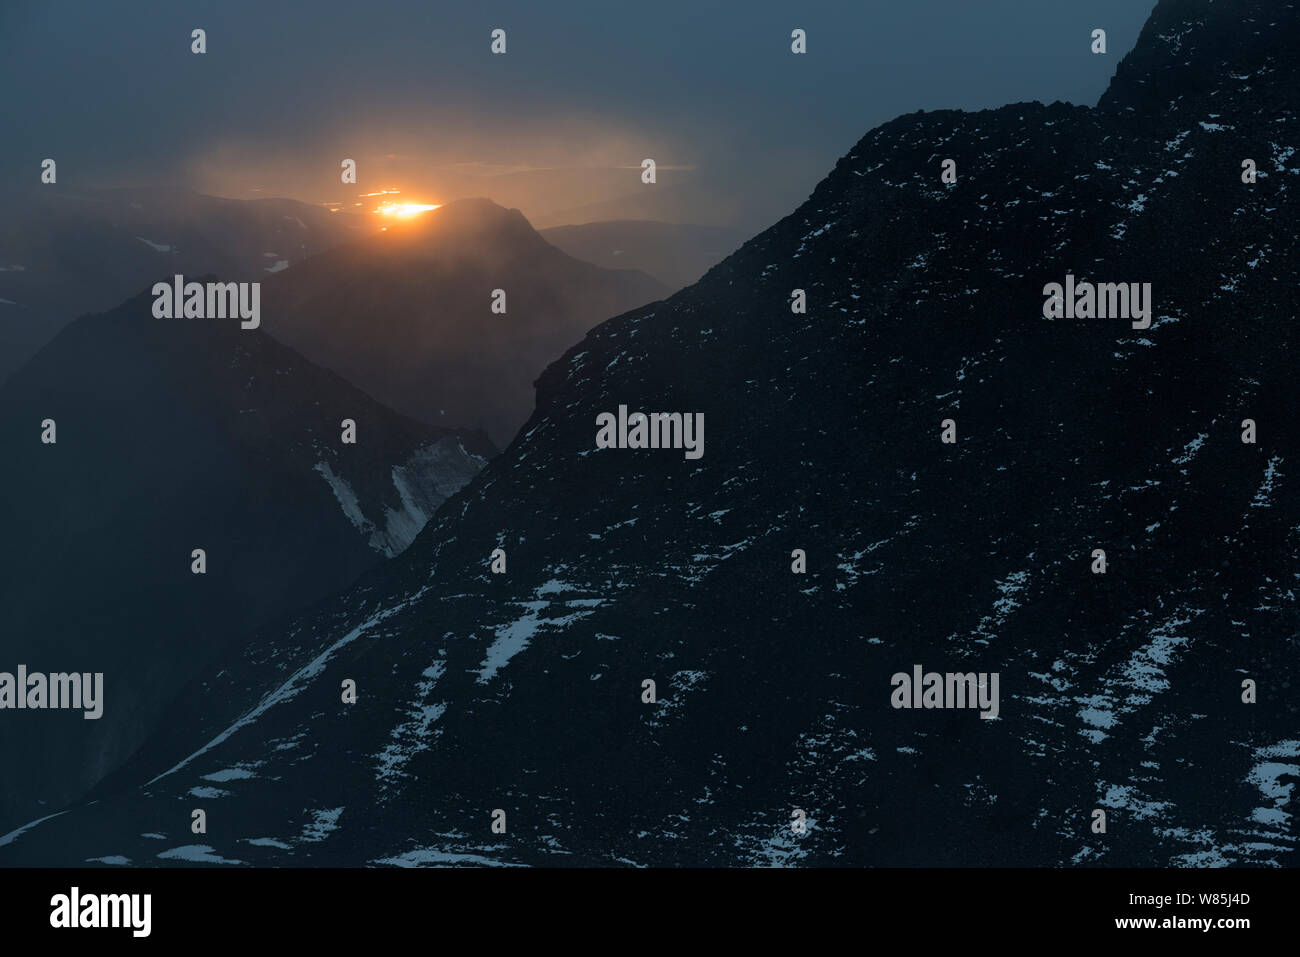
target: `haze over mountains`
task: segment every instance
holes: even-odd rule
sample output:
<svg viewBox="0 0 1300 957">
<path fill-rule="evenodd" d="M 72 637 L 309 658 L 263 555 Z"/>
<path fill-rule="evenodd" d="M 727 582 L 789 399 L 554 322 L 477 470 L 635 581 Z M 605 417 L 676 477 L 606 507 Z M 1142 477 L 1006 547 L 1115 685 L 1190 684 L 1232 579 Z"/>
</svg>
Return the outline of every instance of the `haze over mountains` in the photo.
<svg viewBox="0 0 1300 957">
<path fill-rule="evenodd" d="M 1287 485 L 1297 456 L 1296 315 L 1290 284 L 1300 265 L 1293 140 L 1300 115 L 1300 13 L 1295 2 L 1162 0 L 1097 109 L 1023 102 L 989 112 L 905 115 L 865 135 L 798 210 L 745 244 L 692 288 L 602 323 L 539 377 L 536 410 L 514 443 L 448 502 L 405 553 L 289 625 L 261 629 L 243 652 L 210 671 L 99 798 L 3 838 L 2 863 L 440 864 L 1275 865 L 1296 863 L 1293 796 L 1300 755 L 1295 613 L 1300 502 Z M 709 450 L 694 462 L 671 450 L 595 449 L 595 416 L 618 408 L 704 412 Z M 1069 274 L 1100 281 L 1153 283 L 1157 304 L 1150 330 L 1119 320 L 1047 320 L 1041 290 Z M 969 711 L 891 708 L 891 675 L 913 669 L 1001 673 L 999 719 Z M 940 183 L 943 158 L 958 161 L 958 184 Z M 190 810 L 207 809 L 208 833 L 192 834 Z M 1105 576 L 1089 572 L 1094 548 L 1111 556 Z M 790 312 L 794 288 L 808 291 L 808 313 Z M 505 575 L 488 570 L 494 548 L 509 554 Z M 807 551 L 807 575 L 791 573 L 792 550 Z M 1096 808 L 1111 815 L 1107 834 L 1089 829 Z M 1242 159 L 1258 162 L 1259 182 L 1242 183 Z M 1259 442 L 1241 442 L 1243 419 L 1259 423 Z M 791 834 L 792 810 L 807 813 L 807 835 Z M 940 443 L 942 420 L 955 420 L 957 444 Z M 490 832 L 494 809 L 507 811 L 507 834 Z M 357 704 L 340 702 L 342 681 L 357 682 Z M 1246 678 L 1259 682 L 1258 703 L 1241 701 Z"/>
<path fill-rule="evenodd" d="M 375 237 L 386 221 L 391 232 L 410 233 L 415 223 L 397 222 L 346 207 L 334 213 L 321 206 L 285 199 L 235 200 L 164 188 L 81 189 L 58 184 L 8 193 L 2 200 L 8 214 L 0 225 L 0 383 L 68 322 L 82 314 L 110 309 L 151 283 L 172 276 L 211 273 L 226 281 L 263 281 L 317 254 L 353 240 L 374 251 L 362 237 Z M 573 257 L 623 274 L 591 282 L 592 298 L 587 303 L 572 284 L 585 281 L 583 269 L 566 262 L 555 273 L 554 282 L 570 284 L 566 290 L 537 288 L 532 298 L 545 301 L 519 321 L 526 353 L 506 376 L 521 382 L 529 397 L 521 409 L 516 398 L 512 414 L 493 409 L 486 421 L 520 424 L 531 409 L 531 383 L 536 374 L 597 321 L 664 295 L 693 281 L 740 243 L 740 234 L 724 228 L 643 222 L 593 224 L 556 231 L 554 244 Z M 479 270 L 464 276 L 466 283 L 540 250 L 543 260 L 520 272 L 526 276 L 549 273 L 554 255 L 538 243 L 521 247 L 515 237 L 510 254 L 474 240 Z M 462 206 L 460 229 L 492 230 L 502 211 L 492 204 Z M 471 300 L 478 314 L 479 291 L 441 289 L 443 318 Z M 458 425 L 429 402 L 411 405 L 438 426 Z M 494 436 L 501 444 L 513 437 L 508 425 L 500 424 Z M 487 219 L 476 225 L 464 210 L 478 208 Z M 655 281 L 629 275 L 629 271 L 649 272 Z M 439 256 L 435 242 L 421 253 Z M 457 278 L 444 273 L 441 282 L 454 284 Z M 419 270 L 425 260 L 415 260 L 410 268 Z M 428 334 L 440 334 L 436 321 Z M 443 244 L 458 242 L 446 235 Z"/>
<path fill-rule="evenodd" d="M 70 801 L 132 753 L 185 683 L 253 628 L 337 591 L 409 544 L 438 505 L 476 473 L 496 451 L 482 434 L 439 429 L 398 415 L 327 370 L 314 366 L 261 331 L 246 331 L 230 320 L 159 320 L 152 315 L 152 296 L 141 293 L 113 311 L 73 321 L 0 389 L 0 446 L 7 450 L 0 476 L 0 522 L 6 545 L 0 552 L 0 670 L 104 672 L 106 687 L 103 718 L 85 721 L 78 712 L 5 711 L 0 727 L 0 750 L 24 772 L 6 775 L 0 788 L 0 827 Z M 341 444 L 341 421 L 356 421 L 357 444 Z M 206 574 L 192 574 L 192 549 L 206 551 Z M 41 442 L 45 421 L 54 420 L 54 444 Z"/>
<path fill-rule="evenodd" d="M 667 284 L 673 291 L 696 282 L 711 268 L 740 246 L 746 236 L 733 228 L 661 222 L 649 220 L 616 220 L 554 227 L 540 230 L 541 237 L 575 258 L 610 269 L 634 268 L 645 272 Z"/>
<path fill-rule="evenodd" d="M 745 228 L 755 223 L 754 197 L 750 194 L 748 206 L 726 173 L 705 174 L 695 170 L 677 170 L 669 167 L 658 170 L 656 183 L 649 187 L 634 180 L 632 186 L 616 190 L 615 195 L 596 200 L 585 200 L 574 205 L 548 208 L 544 204 L 536 219 L 541 227 L 552 228 L 568 225 L 583 225 L 607 222 L 652 221 L 674 224 L 694 224 L 715 228 Z M 613 191 L 610 172 L 603 174 L 605 193 Z M 770 208 L 770 199 L 762 196 L 761 203 Z"/>
<path fill-rule="evenodd" d="M 146 286 L 175 274 L 215 273 L 225 279 L 258 280 L 374 226 L 364 218 L 288 199 L 242 200 L 223 199 L 180 189 L 83 189 L 62 182 L 20 190 L 11 188 L 0 199 L 5 215 L 0 221 L 0 383 L 68 322 L 82 314 L 112 309 Z"/>
<path fill-rule="evenodd" d="M 392 408 L 427 422 L 483 429 L 504 448 L 533 409 L 533 383 L 544 367 L 601 320 L 667 295 L 670 288 L 640 271 L 604 269 L 572 258 L 540 237 L 520 212 L 481 199 L 461 200 L 310 259 L 264 283 L 265 330 L 312 360 L 336 371 Z M 505 314 L 492 313 L 493 290 L 505 290 Z"/>
</svg>

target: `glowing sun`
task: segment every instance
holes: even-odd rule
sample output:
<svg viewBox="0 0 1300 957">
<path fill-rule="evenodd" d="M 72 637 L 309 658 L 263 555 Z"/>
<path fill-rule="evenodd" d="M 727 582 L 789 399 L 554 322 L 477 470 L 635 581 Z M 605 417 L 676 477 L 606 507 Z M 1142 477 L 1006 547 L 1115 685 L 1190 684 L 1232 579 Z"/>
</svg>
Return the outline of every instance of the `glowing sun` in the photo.
<svg viewBox="0 0 1300 957">
<path fill-rule="evenodd" d="M 389 201 L 381 204 L 376 208 L 375 212 L 386 216 L 408 218 L 423 212 L 439 208 L 440 204 L 397 203 Z"/>
</svg>

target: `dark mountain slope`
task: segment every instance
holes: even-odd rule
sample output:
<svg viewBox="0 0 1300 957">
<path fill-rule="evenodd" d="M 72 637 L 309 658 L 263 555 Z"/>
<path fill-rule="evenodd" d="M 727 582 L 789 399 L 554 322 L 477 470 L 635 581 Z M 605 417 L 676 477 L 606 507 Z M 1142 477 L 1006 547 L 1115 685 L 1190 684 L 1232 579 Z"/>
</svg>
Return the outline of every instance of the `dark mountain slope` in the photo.
<svg viewBox="0 0 1300 957">
<path fill-rule="evenodd" d="M 1295 596 L 1300 503 L 1288 484 L 1296 461 L 1296 238 L 1297 4 L 1164 0 L 1099 109 L 1021 104 L 973 115 L 945 112 L 902 117 L 863 138 L 802 206 L 678 295 L 602 324 L 540 377 L 537 410 L 512 446 L 449 503 L 404 555 L 208 679 L 174 726 L 210 732 L 151 742 L 153 754 L 193 752 L 150 778 L 4 839 L 3 863 L 234 861 L 256 864 L 473 863 L 1118 865 L 1295 864 L 1293 782 L 1300 768 Z M 594 450 L 596 416 L 618 407 L 705 413 L 705 456 L 692 462 L 679 451 Z M 1152 282 L 1156 305 L 1150 330 L 1121 319 L 1044 319 L 1042 287 L 1070 274 L 1096 282 Z M 985 721 L 973 710 L 893 710 L 890 676 L 923 669 L 999 673 L 1000 717 Z M 1189 94 L 1150 99 L 1155 77 L 1171 92 L 1184 74 Z M 940 185 L 943 158 L 958 160 L 959 185 Z M 508 574 L 491 575 L 488 553 L 507 549 Z M 1240 182 L 1244 157 L 1265 173 L 1253 187 Z M 790 313 L 793 288 L 808 290 L 808 315 Z M 208 810 L 207 834 L 190 833 L 190 810 Z M 808 575 L 790 573 L 793 548 L 807 549 Z M 360 701 L 340 704 L 340 682 L 357 680 Z M 1240 442 L 1242 419 L 1259 423 L 1259 444 Z M 957 420 L 958 444 L 940 444 L 944 418 Z M 1244 678 L 1259 682 L 1259 703 L 1241 703 Z M 231 721 L 195 717 L 227 700 Z M 494 808 L 508 812 L 507 834 L 489 830 Z M 1105 576 L 1088 570 L 1097 547 L 1110 559 Z M 1105 835 L 1089 830 L 1095 808 L 1110 815 Z M 645 678 L 658 682 L 658 703 L 640 701 Z M 794 808 L 807 812 L 808 833 L 791 833 Z"/>
<path fill-rule="evenodd" d="M 487 200 L 460 200 L 409 221 L 395 221 L 386 232 L 336 249 L 297 265 L 266 285 L 267 331 L 404 413 L 435 424 L 454 423 L 485 429 L 501 446 L 509 442 L 533 409 L 533 384 L 540 371 L 602 319 L 663 296 L 668 288 L 635 270 L 607 270 L 573 259 L 541 238 L 518 210 L 507 210 Z M 491 313 L 493 289 L 505 290 L 506 314 Z"/>
<path fill-rule="evenodd" d="M 241 330 L 236 320 L 158 319 L 151 315 L 152 297 L 142 294 L 110 313 L 82 318 L 66 328 L 0 390 L 0 446 L 7 450 L 0 476 L 0 523 L 6 542 L 0 561 L 0 670 L 104 672 L 104 716 L 90 721 L 77 712 L 0 711 L 0 749 L 22 775 L 8 774 L 0 791 L 0 821 L 15 823 L 78 796 L 133 751 L 183 685 L 251 628 L 321 599 L 406 546 L 440 502 L 470 479 L 493 451 L 481 435 L 450 432 L 405 419 L 259 331 Z M 357 422 L 357 445 L 340 444 L 343 418 Z M 207 574 L 191 574 L 191 551 L 206 550 Z M 56 422 L 57 443 L 42 444 L 42 421 Z"/>
</svg>

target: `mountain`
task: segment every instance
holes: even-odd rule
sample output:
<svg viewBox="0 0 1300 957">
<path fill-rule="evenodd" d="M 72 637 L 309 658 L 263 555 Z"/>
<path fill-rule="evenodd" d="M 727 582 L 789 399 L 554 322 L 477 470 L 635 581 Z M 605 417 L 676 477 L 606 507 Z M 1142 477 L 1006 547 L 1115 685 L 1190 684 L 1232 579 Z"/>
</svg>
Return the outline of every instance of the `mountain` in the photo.
<svg viewBox="0 0 1300 957">
<path fill-rule="evenodd" d="M 12 373 L 65 324 L 80 315 L 110 309 L 162 276 L 209 273 L 255 281 L 374 227 L 360 217 L 286 199 L 244 200 L 223 199 L 180 189 L 78 189 L 55 182 L 21 190 L 11 187 L 0 199 L 6 214 L 0 222 L 0 383 Z"/>
<path fill-rule="evenodd" d="M 538 374 L 601 319 L 663 297 L 669 290 L 659 282 L 635 270 L 607 270 L 573 259 L 541 238 L 518 210 L 507 210 L 485 199 L 459 200 L 408 221 L 395 221 L 385 232 L 335 248 L 273 277 L 264 287 L 266 330 L 317 363 L 333 369 L 397 411 L 436 424 L 452 423 L 485 430 L 500 446 L 508 443 L 533 409 L 533 384 Z M 493 290 L 505 291 L 505 314 L 492 313 Z"/>
<path fill-rule="evenodd" d="M 555 227 L 539 231 L 545 240 L 575 258 L 606 268 L 632 268 L 649 274 L 675 290 L 696 282 L 710 268 L 740 246 L 745 236 L 731 228 L 637 220 L 622 220 Z"/>
<path fill-rule="evenodd" d="M 601 324 L 539 377 L 536 411 L 511 446 L 444 506 L 410 548 L 355 587 L 283 627 L 263 629 L 243 654 L 206 675 L 111 789 L 0 840 L 1 863 L 840 865 L 1295 865 L 1294 794 L 1299 765 L 1296 626 L 1300 501 L 1289 485 L 1300 451 L 1296 430 L 1296 175 L 1300 16 L 1296 2 L 1163 0 L 1098 108 L 1022 103 L 991 111 L 900 116 L 863 137 L 796 211 L 747 243 L 689 289 Z M 619 409 L 703 413 L 707 426 L 702 458 L 674 449 L 596 449 L 596 417 Z M 968 708 L 896 709 L 894 676 L 917 668 L 1000 677 L 997 719 Z M 1152 283 L 1152 321 L 1048 318 L 1047 286 L 1081 281 Z M 957 185 L 941 183 L 941 161 L 957 160 Z M 807 314 L 791 313 L 791 290 L 807 291 Z M 207 811 L 207 833 L 191 832 L 192 809 Z M 1242 160 L 1257 162 L 1258 182 L 1242 182 Z M 503 575 L 488 566 L 497 547 L 509 556 Z M 807 574 L 792 573 L 793 550 L 806 551 Z M 344 681 L 357 682 L 357 703 L 340 700 Z M 1243 419 L 1256 422 L 1257 442 L 1242 442 Z M 956 443 L 942 442 L 943 420 L 954 419 Z"/>
<path fill-rule="evenodd" d="M 0 389 L 0 525 L 6 536 L 0 559 L 0 671 L 104 673 L 103 715 L 92 721 L 75 712 L 0 711 L 0 751 L 24 773 L 6 775 L 0 790 L 0 822 L 15 823 L 75 798 L 132 753 L 183 685 L 253 628 L 335 593 L 409 544 L 439 504 L 474 475 L 494 451 L 483 435 L 437 429 L 401 416 L 257 330 L 242 330 L 236 320 L 154 319 L 147 293 L 106 314 L 84 317 L 64 329 Z M 357 443 L 341 444 L 343 418 L 356 420 Z M 206 550 L 206 573 L 192 574 L 192 550 Z M 46 420 L 54 420 L 54 444 L 42 442 Z"/>
</svg>

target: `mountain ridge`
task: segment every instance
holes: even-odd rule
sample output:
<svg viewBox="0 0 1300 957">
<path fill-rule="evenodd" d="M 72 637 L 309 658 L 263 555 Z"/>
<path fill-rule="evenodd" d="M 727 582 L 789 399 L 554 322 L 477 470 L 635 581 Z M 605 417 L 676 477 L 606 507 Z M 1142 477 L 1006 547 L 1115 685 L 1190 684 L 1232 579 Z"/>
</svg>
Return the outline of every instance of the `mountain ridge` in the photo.
<svg viewBox="0 0 1300 957">
<path fill-rule="evenodd" d="M 602 318 L 661 297 L 668 289 L 649 275 L 630 270 L 609 270 L 575 259 L 542 239 L 518 209 L 507 210 L 487 199 L 466 199 L 394 224 L 386 231 L 313 256 L 264 283 L 266 330 L 319 364 L 331 368 L 404 414 L 433 423 L 451 422 L 485 430 L 499 446 L 507 443 L 532 409 L 532 383 L 543 367 Z"/>
<path fill-rule="evenodd" d="M 536 410 L 507 449 L 449 502 L 401 557 L 277 632 L 269 630 L 190 701 L 179 739 L 150 744 L 160 759 L 138 783 L 0 840 L 0 862 L 298 864 L 1279 866 L 1296 860 L 1290 803 L 1298 764 L 1293 583 L 1300 577 L 1300 506 L 1286 488 L 1297 404 L 1287 360 L 1296 348 L 1293 301 L 1280 281 L 1300 266 L 1289 155 L 1274 131 L 1295 131 L 1299 66 L 1292 53 L 1265 77 L 1224 75 L 1215 87 L 1128 121 L 1105 109 L 1021 103 L 982 113 L 911 113 L 867 133 L 796 211 L 746 243 L 693 287 L 600 324 L 538 377 Z M 710 441 L 699 462 L 670 451 L 595 449 L 595 416 L 617 409 L 703 411 Z M 1123 321 L 1047 319 L 1043 288 L 1071 274 L 1099 281 L 1152 282 L 1157 304 L 1148 331 Z M 924 669 L 1001 674 L 1001 714 L 891 708 L 891 675 Z M 1151 22 L 1189 25 L 1183 48 L 1217 63 L 1228 19 L 1269 14 L 1287 37 L 1300 38 L 1297 4 L 1160 2 Z M 1240 160 L 1253 153 L 1265 177 L 1243 184 Z M 193 806 L 208 808 L 209 832 L 188 830 Z M 1157 69 L 1147 30 L 1133 61 Z M 358 704 L 340 703 L 342 681 L 357 681 Z M 939 180 L 946 157 L 957 160 L 957 186 Z M 1241 442 L 1244 418 L 1260 423 L 1258 443 Z M 808 313 L 791 313 L 791 290 L 807 292 Z M 1259 681 L 1258 702 L 1242 702 L 1245 678 Z M 509 556 L 502 576 L 488 567 L 495 548 Z M 1105 575 L 1090 571 L 1098 547 L 1110 558 Z M 791 572 L 795 549 L 806 551 L 807 573 Z M 505 835 L 490 830 L 496 809 L 509 817 Z M 1093 831 L 1096 810 L 1109 814 L 1108 832 Z M 940 441 L 948 418 L 958 441 Z"/>
<path fill-rule="evenodd" d="M 4 381 L 67 323 L 80 316 L 110 311 L 161 275 L 208 272 L 244 279 L 264 278 L 302 258 L 345 240 L 365 222 L 351 212 L 332 214 L 324 208 L 288 199 L 238 200 L 211 196 L 187 189 L 146 188 L 86 189 L 50 184 L 27 189 L 11 188 L 0 199 L 8 215 L 0 225 L 0 360 L 0 382 Z"/>
</svg>

